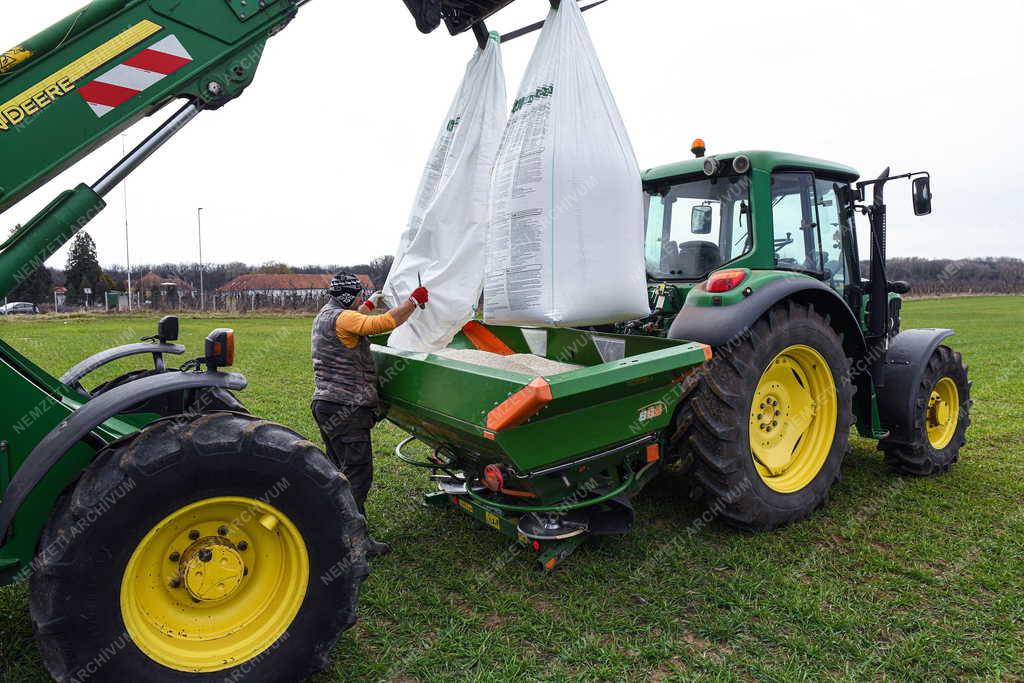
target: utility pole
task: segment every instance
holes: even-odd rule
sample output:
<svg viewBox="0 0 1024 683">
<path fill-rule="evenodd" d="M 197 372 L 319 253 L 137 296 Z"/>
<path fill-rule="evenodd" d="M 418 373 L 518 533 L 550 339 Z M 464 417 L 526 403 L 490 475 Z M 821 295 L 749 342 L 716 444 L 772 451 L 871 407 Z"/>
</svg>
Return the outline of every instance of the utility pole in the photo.
<svg viewBox="0 0 1024 683">
<path fill-rule="evenodd" d="M 132 292 L 129 235 L 128 200 L 127 177 L 126 175 L 122 183 L 124 206 L 125 236 L 126 260 L 127 277 L 128 299 L 128 311 L 132 312 Z M 126 148 L 126 138 L 127 134 L 122 133 L 121 137 L 122 141 L 122 158 L 127 157 Z"/>
<path fill-rule="evenodd" d="M 201 215 L 203 208 L 201 207 L 197 209 L 197 218 L 199 245 L 199 272 L 200 286 L 201 310 L 205 312 L 205 303 L 203 255 L 202 254 L 202 228 Z"/>
</svg>

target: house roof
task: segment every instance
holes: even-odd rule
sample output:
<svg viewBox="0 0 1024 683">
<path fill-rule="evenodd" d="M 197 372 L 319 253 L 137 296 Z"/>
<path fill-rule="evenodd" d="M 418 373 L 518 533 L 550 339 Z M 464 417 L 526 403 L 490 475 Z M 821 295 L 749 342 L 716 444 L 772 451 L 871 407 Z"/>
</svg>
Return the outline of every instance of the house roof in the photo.
<svg viewBox="0 0 1024 683">
<path fill-rule="evenodd" d="M 333 274 L 263 274 L 255 273 L 240 276 L 218 289 L 217 293 L 233 293 L 253 291 L 288 290 L 322 290 L 327 288 L 333 278 Z M 370 290 L 374 289 L 374 283 L 368 275 L 359 273 L 358 277 L 366 289 Z"/>
<path fill-rule="evenodd" d="M 151 271 L 143 276 L 138 282 L 142 289 L 150 290 L 154 290 L 158 288 L 168 288 L 172 287 L 178 290 L 179 293 L 189 293 L 193 292 L 194 288 L 191 284 L 177 277 L 172 276 L 168 277 L 163 276 L 153 271 Z"/>
</svg>

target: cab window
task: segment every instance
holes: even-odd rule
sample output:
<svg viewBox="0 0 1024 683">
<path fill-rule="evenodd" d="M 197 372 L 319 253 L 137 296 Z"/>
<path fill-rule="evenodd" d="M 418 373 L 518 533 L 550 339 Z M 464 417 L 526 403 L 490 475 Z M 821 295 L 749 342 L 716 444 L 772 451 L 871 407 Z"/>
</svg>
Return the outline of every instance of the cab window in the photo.
<svg viewBox="0 0 1024 683">
<path fill-rule="evenodd" d="M 817 191 L 813 174 L 801 172 L 779 172 L 772 175 L 772 205 L 774 236 L 775 268 L 803 272 L 820 276 L 825 270 L 825 259 L 822 251 L 817 208 Z"/>
<path fill-rule="evenodd" d="M 711 272 L 751 250 L 749 177 L 745 176 L 725 176 L 714 178 L 702 178 L 648 189 L 645 251 L 647 270 L 652 279 L 702 280 Z"/>
<path fill-rule="evenodd" d="M 846 261 L 844 257 L 844 227 L 841 219 L 839 189 L 842 185 L 833 181 L 819 178 L 815 180 L 818 220 L 821 227 L 821 240 L 826 280 L 831 287 L 842 295 L 848 282 Z"/>
</svg>

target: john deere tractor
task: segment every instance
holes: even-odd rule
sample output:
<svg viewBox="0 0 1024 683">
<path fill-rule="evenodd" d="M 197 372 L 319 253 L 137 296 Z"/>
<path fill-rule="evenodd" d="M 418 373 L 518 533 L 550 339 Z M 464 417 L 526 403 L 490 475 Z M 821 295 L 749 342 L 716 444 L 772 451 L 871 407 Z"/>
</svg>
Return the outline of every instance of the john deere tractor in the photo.
<svg viewBox="0 0 1024 683">
<path fill-rule="evenodd" d="M 892 176 L 887 168 L 877 179 L 861 180 L 855 168 L 796 155 L 757 151 L 706 156 L 702 140 L 694 143 L 695 159 L 645 171 L 643 181 L 647 203 L 646 256 L 652 316 L 624 325 L 626 333 L 662 335 L 706 343 L 714 348 L 714 358 L 686 381 L 671 440 L 672 453 L 692 468 L 693 494 L 720 510 L 725 520 L 743 528 L 769 529 L 807 516 L 824 503 L 839 474 L 852 424 L 863 437 L 877 439 L 887 462 L 902 474 L 925 476 L 946 472 L 958 458 L 970 420 L 970 380 L 961 355 L 945 344 L 952 329 L 900 330 L 901 297 L 911 286 L 886 278 L 886 187 L 894 180 L 910 179 L 915 215 L 931 212 L 930 176 L 925 172 Z M 858 213 L 870 222 L 870 272 L 865 278 L 854 224 Z"/>
<path fill-rule="evenodd" d="M 55 378 L 0 340 L 0 584 L 28 581 L 32 619 L 45 665 L 58 680 L 154 681 L 293 681 L 326 664 L 332 643 L 354 622 L 358 589 L 366 573 L 365 522 L 354 505 L 347 481 L 313 444 L 292 430 L 249 414 L 233 394 L 247 385 L 242 375 L 223 371 L 234 363 L 234 334 L 227 329 L 212 331 L 201 353 L 177 369 L 165 364 L 168 357 L 182 354 L 175 320 L 167 319 L 153 338 L 97 354 Z M 0 246 L 0 297 L 30 275 L 107 206 L 103 198 L 193 119 L 242 95 L 253 80 L 269 39 L 289 26 L 307 0 L 96 0 L 0 57 L 0 213 L 138 121 L 179 99 L 184 105 L 98 181 L 64 192 Z M 479 41 L 487 37 L 481 21 L 511 0 L 405 0 L 423 33 L 445 21 L 453 34 L 473 28 Z M 98 385 L 89 376 L 114 360 L 135 356 L 154 359 L 150 367 Z M 230 168 L 231 147 L 255 143 L 239 137 L 203 161 L 218 157 Z M 254 188 L 272 184 L 273 173 L 251 170 Z"/>
</svg>

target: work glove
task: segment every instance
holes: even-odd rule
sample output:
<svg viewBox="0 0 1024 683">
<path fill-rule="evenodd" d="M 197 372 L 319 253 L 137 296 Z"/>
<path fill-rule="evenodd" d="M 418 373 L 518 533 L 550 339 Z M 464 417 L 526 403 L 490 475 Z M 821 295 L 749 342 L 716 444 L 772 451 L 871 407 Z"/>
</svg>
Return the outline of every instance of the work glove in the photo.
<svg viewBox="0 0 1024 683">
<path fill-rule="evenodd" d="M 378 291 L 371 295 L 368 299 L 364 301 L 363 305 L 366 309 L 368 313 L 374 311 L 384 297 L 383 293 Z"/>
<path fill-rule="evenodd" d="M 419 287 L 414 290 L 410 298 L 421 308 L 429 301 L 429 291 L 424 287 Z"/>
</svg>

